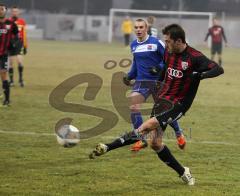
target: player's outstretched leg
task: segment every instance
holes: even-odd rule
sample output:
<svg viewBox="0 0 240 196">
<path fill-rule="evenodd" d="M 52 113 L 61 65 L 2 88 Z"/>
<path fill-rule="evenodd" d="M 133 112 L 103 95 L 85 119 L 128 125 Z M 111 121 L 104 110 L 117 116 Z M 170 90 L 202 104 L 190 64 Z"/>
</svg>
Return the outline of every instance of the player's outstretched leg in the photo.
<svg viewBox="0 0 240 196">
<path fill-rule="evenodd" d="M 89 158 L 91 159 L 95 159 L 96 156 L 100 156 L 104 154 L 108 151 L 108 146 L 102 143 L 101 143 L 97 144 L 97 145 L 93 151 L 89 154 Z"/>
<path fill-rule="evenodd" d="M 125 134 L 119 138 L 118 138 L 111 143 L 106 144 L 100 143 L 96 146 L 94 150 L 89 154 L 89 158 L 92 159 L 97 158 L 95 157 L 100 156 L 108 152 L 109 151 L 122 147 L 128 145 L 135 143 L 135 142 L 140 140 L 141 138 L 138 133 L 137 130 L 134 130 L 130 132 Z"/>
<path fill-rule="evenodd" d="M 104 144 L 107 146 L 106 150 L 107 151 L 103 150 L 104 153 L 103 154 L 101 150 L 100 149 L 101 153 L 97 153 L 99 152 L 98 144 L 95 149 L 90 153 L 89 158 L 91 158 L 91 159 L 106 153 L 107 152 L 115 149 L 121 147 L 135 143 L 135 142 L 143 139 L 144 135 L 148 134 L 150 132 L 155 129 L 159 126 L 159 123 L 155 117 L 153 117 L 144 122 L 137 130 L 135 129 L 132 131 L 125 134 L 121 137 L 115 140 L 111 143 L 107 144 Z M 99 146 L 104 146 L 102 145 L 101 145 Z"/>
</svg>

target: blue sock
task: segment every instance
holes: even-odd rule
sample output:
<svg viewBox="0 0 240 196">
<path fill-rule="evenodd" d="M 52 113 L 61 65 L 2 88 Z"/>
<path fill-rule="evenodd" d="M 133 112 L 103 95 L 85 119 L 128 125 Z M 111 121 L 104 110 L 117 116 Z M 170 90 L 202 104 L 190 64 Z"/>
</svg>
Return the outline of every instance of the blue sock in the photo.
<svg viewBox="0 0 240 196">
<path fill-rule="evenodd" d="M 131 115 L 131 119 L 133 126 L 134 129 L 137 129 L 143 122 L 143 120 L 140 112 L 132 112 Z"/>
<path fill-rule="evenodd" d="M 170 126 L 174 129 L 176 137 L 181 136 L 182 132 L 182 130 L 179 126 L 179 125 L 177 121 L 175 121 L 171 123 Z"/>
</svg>

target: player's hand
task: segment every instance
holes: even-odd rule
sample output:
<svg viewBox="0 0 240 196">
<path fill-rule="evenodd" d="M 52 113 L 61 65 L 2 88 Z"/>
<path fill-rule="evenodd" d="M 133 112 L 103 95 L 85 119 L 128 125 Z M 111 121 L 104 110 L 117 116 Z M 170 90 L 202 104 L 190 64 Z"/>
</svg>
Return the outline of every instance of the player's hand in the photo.
<svg viewBox="0 0 240 196">
<path fill-rule="evenodd" d="M 161 71 L 161 69 L 157 67 L 152 67 L 151 69 L 150 67 L 149 73 L 152 75 L 159 75 Z"/>
<path fill-rule="evenodd" d="M 124 76 L 123 79 L 123 83 L 128 86 L 132 85 L 131 84 L 131 80 L 127 77 L 129 76 Z"/>
<path fill-rule="evenodd" d="M 24 47 L 23 52 L 24 55 L 28 54 L 27 53 L 27 49 L 28 48 Z"/>
</svg>

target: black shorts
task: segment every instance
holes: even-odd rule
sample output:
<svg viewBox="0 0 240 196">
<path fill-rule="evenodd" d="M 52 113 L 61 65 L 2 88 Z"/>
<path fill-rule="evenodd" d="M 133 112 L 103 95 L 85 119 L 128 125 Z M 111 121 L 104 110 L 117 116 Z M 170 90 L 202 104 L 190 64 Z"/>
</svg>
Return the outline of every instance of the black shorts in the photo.
<svg viewBox="0 0 240 196">
<path fill-rule="evenodd" d="M 7 70 L 8 66 L 8 57 L 6 54 L 5 56 L 1 56 L 0 59 L 0 70 Z"/>
<path fill-rule="evenodd" d="M 23 55 L 24 53 L 24 49 L 23 44 L 20 40 L 15 46 L 10 48 L 9 51 L 9 56 Z"/>
<path fill-rule="evenodd" d="M 185 114 L 186 110 L 182 105 L 183 104 L 178 103 L 170 105 L 170 101 L 168 104 L 164 103 L 164 106 L 161 102 L 160 104 L 158 103 L 154 104 L 154 108 L 153 106 L 151 117 L 156 117 L 162 129 L 165 130 L 168 124 L 170 124 L 175 121 L 182 117 Z"/>
<path fill-rule="evenodd" d="M 217 54 L 215 53 L 220 54 L 222 53 L 222 43 L 212 43 L 211 52 L 212 55 Z"/>
</svg>

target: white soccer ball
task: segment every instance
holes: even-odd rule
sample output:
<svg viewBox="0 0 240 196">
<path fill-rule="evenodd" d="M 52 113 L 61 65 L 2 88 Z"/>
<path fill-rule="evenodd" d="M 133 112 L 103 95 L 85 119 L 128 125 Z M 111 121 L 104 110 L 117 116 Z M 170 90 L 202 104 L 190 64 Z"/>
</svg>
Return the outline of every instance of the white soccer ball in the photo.
<svg viewBox="0 0 240 196">
<path fill-rule="evenodd" d="M 63 125 L 57 130 L 56 131 L 57 142 L 61 145 L 65 147 L 72 147 L 78 144 L 80 140 L 80 133 L 78 129 L 72 125 Z"/>
</svg>

